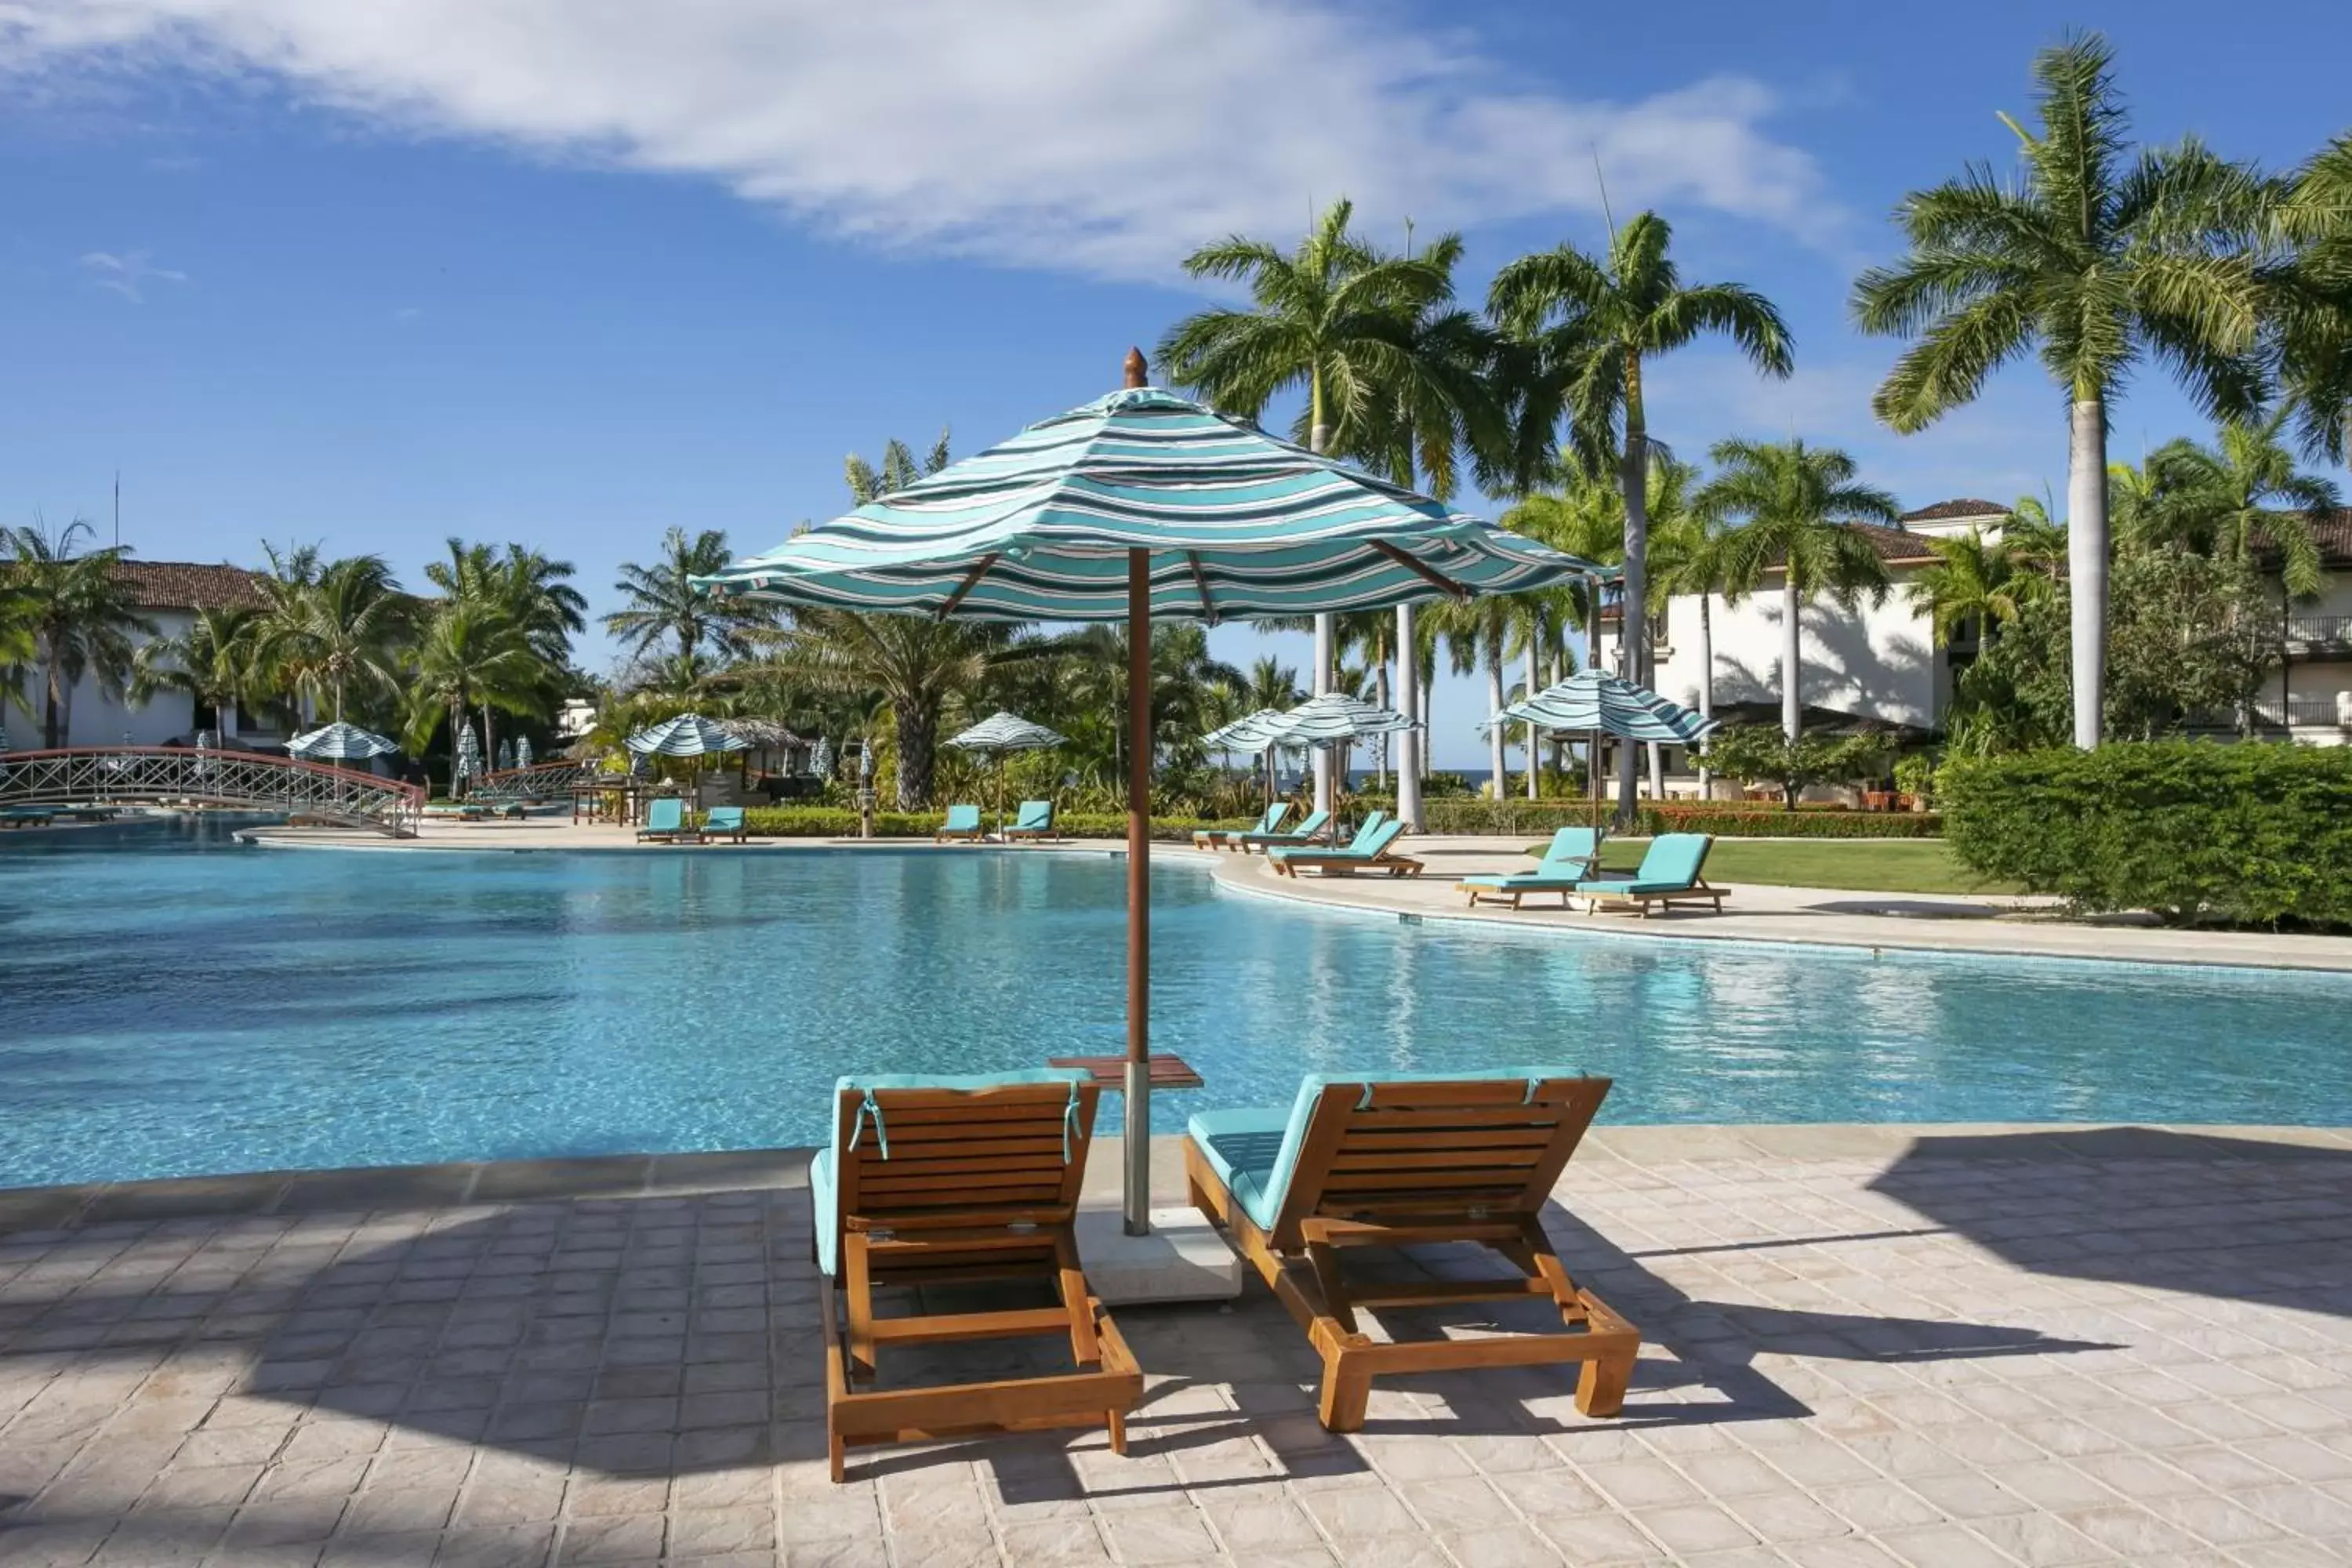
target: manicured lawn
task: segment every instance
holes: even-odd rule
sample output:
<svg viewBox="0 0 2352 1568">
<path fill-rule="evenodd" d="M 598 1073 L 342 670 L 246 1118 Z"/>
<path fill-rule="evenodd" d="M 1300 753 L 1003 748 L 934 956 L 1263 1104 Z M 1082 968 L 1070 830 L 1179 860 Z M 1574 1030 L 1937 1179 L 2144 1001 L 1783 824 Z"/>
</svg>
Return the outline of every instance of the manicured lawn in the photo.
<svg viewBox="0 0 2352 1568">
<path fill-rule="evenodd" d="M 1706 870 L 1710 882 L 1748 883 L 1888 892 L 1949 893 L 2009 893 L 2025 890 L 2015 886 L 1980 880 L 1955 861 L 1941 840 L 1754 840 L 1718 837 L 1710 852 Z M 1603 846 L 1602 865 L 1606 873 L 1631 872 L 1639 863 L 1648 840 L 1625 837 L 1610 840 Z"/>
</svg>

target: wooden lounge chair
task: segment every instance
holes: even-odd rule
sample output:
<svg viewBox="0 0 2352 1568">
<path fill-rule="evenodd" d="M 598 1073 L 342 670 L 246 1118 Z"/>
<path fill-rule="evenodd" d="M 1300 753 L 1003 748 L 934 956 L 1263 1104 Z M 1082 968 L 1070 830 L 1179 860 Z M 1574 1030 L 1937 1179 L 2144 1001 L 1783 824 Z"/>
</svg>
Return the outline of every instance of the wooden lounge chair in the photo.
<svg viewBox="0 0 2352 1568">
<path fill-rule="evenodd" d="M 746 843 L 748 835 L 744 806 L 737 805 L 721 805 L 712 807 L 706 813 L 699 830 L 705 839 L 726 837 L 738 844 Z"/>
<path fill-rule="evenodd" d="M 935 832 L 934 842 L 961 841 L 979 842 L 985 837 L 979 807 L 975 805 L 950 805 L 948 809 L 942 826 Z"/>
<path fill-rule="evenodd" d="M 1194 848 L 1234 848 L 1240 847 L 1239 840 L 1248 836 L 1267 834 L 1276 831 L 1290 809 L 1289 803 L 1278 801 L 1267 806 L 1256 825 L 1249 829 L 1198 829 L 1191 836 Z"/>
<path fill-rule="evenodd" d="M 1391 847 L 1402 831 L 1402 823 L 1383 819 L 1382 814 L 1374 812 L 1347 847 L 1337 848 L 1276 847 L 1266 852 L 1276 874 L 1296 877 L 1302 868 L 1311 868 L 1328 876 L 1351 875 L 1359 871 L 1371 871 L 1392 876 L 1421 876 L 1424 863 L 1414 858 L 1393 853 Z"/>
<path fill-rule="evenodd" d="M 1047 1068 L 972 1078 L 875 1077 L 838 1080 L 833 1140 L 813 1161 L 810 1177 L 825 1351 L 827 1436 L 832 1479 L 844 1479 L 846 1447 L 1031 1427 L 1107 1426 L 1113 1451 L 1125 1453 L 1125 1416 L 1142 1398 L 1143 1378 L 1109 1314 L 1087 1287 L 1072 1229 L 1100 1089 L 1082 1068 Z M 1075 1372 L 917 1388 L 871 1389 L 883 1346 L 1066 1334 Z M 929 1311 L 884 1318 L 876 1313 L 875 1289 L 989 1279 L 1040 1279 L 1058 1295 L 1058 1305 L 1015 1310 Z M 841 1295 L 846 1332 L 837 1327 L 835 1291 Z"/>
<path fill-rule="evenodd" d="M 51 809 L 43 807 L 19 806 L 0 810 L 0 827 L 16 828 L 47 827 L 51 823 L 55 814 Z"/>
<path fill-rule="evenodd" d="M 1007 841 L 1017 839 L 1059 841 L 1062 837 L 1055 823 L 1055 814 L 1053 803 L 1048 800 L 1023 801 L 1015 821 L 1002 829 L 1002 837 Z"/>
<path fill-rule="evenodd" d="M 1332 817 L 1328 812 L 1318 810 L 1310 814 L 1296 829 L 1253 832 L 1228 836 L 1225 847 L 1238 848 L 1245 854 L 1253 849 L 1270 850 L 1276 847 L 1307 847 L 1328 840 L 1332 826 Z"/>
<path fill-rule="evenodd" d="M 1591 881 L 1580 884 L 1576 891 L 1593 910 L 1604 906 L 1631 907 L 1645 919 L 1653 908 L 1687 902 L 1708 902 L 1719 914 L 1727 890 L 1708 886 L 1700 875 L 1712 843 L 1712 836 L 1701 834 L 1662 834 L 1653 840 L 1633 879 Z"/>
<path fill-rule="evenodd" d="M 1597 869 L 1601 832 L 1594 827 L 1572 826 L 1559 828 L 1533 871 L 1506 874 L 1483 874 L 1465 877 L 1456 884 L 1474 907 L 1483 901 L 1505 903 L 1516 910 L 1528 894 L 1541 892 L 1558 892 L 1563 909 L 1583 882 L 1591 879 Z"/>
<path fill-rule="evenodd" d="M 698 841 L 698 834 L 686 823 L 684 801 L 673 796 L 655 799 L 647 804 L 645 825 L 635 834 L 636 840 L 673 843 L 691 843 Z"/>
<path fill-rule="evenodd" d="M 1581 1362 L 1577 1408 L 1601 1417 L 1619 1412 L 1639 1347 L 1639 1332 L 1568 1276 L 1541 1225 L 1540 1211 L 1609 1088 L 1611 1080 L 1535 1068 L 1509 1068 L 1458 1076 L 1423 1075 L 1385 1081 L 1307 1076 L 1291 1108 L 1208 1112 L 1192 1117 L 1184 1150 L 1191 1202 L 1223 1227 L 1308 1335 L 1323 1363 L 1319 1413 L 1325 1427 L 1340 1433 L 1362 1426 L 1373 1377 L 1389 1373 Z M 1376 1342 L 1359 1329 L 1357 1310 L 1528 1299 L 1546 1300 L 1560 1312 L 1564 1332 L 1498 1331 L 1475 1337 Z M 1517 1268 L 1511 1276 L 1350 1282 L 1340 1264 L 1348 1248 L 1481 1242 Z"/>
</svg>

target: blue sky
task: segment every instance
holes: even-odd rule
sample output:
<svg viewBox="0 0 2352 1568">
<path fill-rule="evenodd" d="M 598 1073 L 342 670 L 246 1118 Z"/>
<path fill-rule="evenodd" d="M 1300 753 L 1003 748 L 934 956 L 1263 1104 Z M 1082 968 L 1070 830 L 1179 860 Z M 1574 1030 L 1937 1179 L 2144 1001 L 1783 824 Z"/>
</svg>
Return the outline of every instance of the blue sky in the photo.
<svg viewBox="0 0 2352 1568">
<path fill-rule="evenodd" d="M 2352 19 L 2342 5 L 2277 4 L 2231 12 L 2225 50 L 2212 8 L 2152 3 L 2079 14 L 1999 4 L 1931 14 L 1888 6 L 1684 5 L 1662 37 L 1654 8 L 1403 5 L 964 5 L 943 0 L 863 9 L 747 0 L 633 6 L 466 0 L 0 0 L 0 518 L 107 521 L 113 474 L 123 473 L 124 540 L 148 559 L 256 559 L 261 538 L 382 552 L 411 577 L 447 535 L 525 540 L 575 561 L 599 610 L 618 562 L 648 556 L 664 527 L 721 528 L 746 552 L 840 508 L 843 456 L 951 427 L 963 452 L 1115 384 L 1120 355 L 1203 300 L 1174 267 L 1190 246 L 1234 229 L 1288 241 L 1318 203 L 1349 193 L 1376 238 L 1462 228 L 1475 290 L 1504 259 L 1564 238 L 1599 242 L 1596 155 L 1619 213 L 1654 205 L 1674 219 L 1686 277 L 1746 280 L 1780 302 L 1798 335 L 1798 377 L 1766 385 L 1719 350 L 1693 350 L 1655 374 L 1653 426 L 1693 454 L 1723 435 L 1803 436 L 1848 447 L 1906 503 L 2064 489 L 2058 397 L 2029 365 L 1941 427 L 1901 439 L 1873 426 L 1866 397 L 1895 350 L 1845 326 L 1849 279 L 1893 244 L 1885 215 L 1903 192 L 2010 152 L 1995 109 L 2023 110 L 2031 53 L 2072 23 L 2107 29 L 2144 137 L 2200 133 L 2229 154 L 2291 163 L 2345 126 L 2340 72 Z M 2199 426 L 2186 404 L 2151 374 L 2116 414 L 2117 455 Z M 1469 688 L 1447 688 L 1465 726 L 1440 723 L 1440 761 L 1476 762 Z M 1270 640 L 1225 627 L 1220 651 L 1243 659 Z"/>
</svg>

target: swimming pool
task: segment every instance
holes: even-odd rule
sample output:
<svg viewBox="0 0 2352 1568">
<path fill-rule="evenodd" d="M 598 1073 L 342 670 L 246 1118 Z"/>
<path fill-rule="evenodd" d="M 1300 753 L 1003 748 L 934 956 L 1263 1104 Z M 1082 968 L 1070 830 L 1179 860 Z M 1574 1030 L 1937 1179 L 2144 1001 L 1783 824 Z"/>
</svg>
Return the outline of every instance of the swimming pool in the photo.
<svg viewBox="0 0 2352 1568">
<path fill-rule="evenodd" d="M 215 825 L 94 829 L 0 847 L 0 1184 L 37 1184 L 278 1168 L 767 1146 L 819 1141 L 830 1083 L 847 1069 L 989 1070 L 1122 1048 L 1123 861 L 1101 855 L 895 852 L 487 855 L 265 850 L 231 846 Z M 1194 865 L 1166 863 L 1155 873 L 1155 1040 L 1201 1068 L 1209 1088 L 1155 1100 L 1163 1130 L 1194 1109 L 1288 1100 L 1300 1072 L 1550 1061 L 1617 1078 L 1604 1117 L 1617 1121 L 2146 1121 L 2352 1123 L 2352 976 L 1888 954 L 1823 949 L 1529 934 L 1328 912 L 1219 892 Z"/>
</svg>

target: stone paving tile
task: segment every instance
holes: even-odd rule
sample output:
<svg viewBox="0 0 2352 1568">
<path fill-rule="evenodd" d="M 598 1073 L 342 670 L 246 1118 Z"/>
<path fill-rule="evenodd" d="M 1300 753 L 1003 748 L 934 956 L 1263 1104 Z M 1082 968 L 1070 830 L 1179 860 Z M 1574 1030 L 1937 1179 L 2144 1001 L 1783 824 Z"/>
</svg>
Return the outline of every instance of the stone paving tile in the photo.
<svg viewBox="0 0 2352 1568">
<path fill-rule="evenodd" d="M 1120 1319 L 1154 1383 L 1121 1459 L 1097 1432 L 858 1451 L 845 1486 L 824 1477 L 819 1349 L 803 1192 L 754 1190 L 566 1193 L 562 1165 L 513 1172 L 446 1207 L 446 1184 L 375 1213 L 332 1206 L 365 1184 L 320 1183 L 280 1212 L 208 1212 L 189 1194 L 154 1204 L 1 1208 L 0 1331 L 0 1563 L 828 1564 L 1516 1564 L 1687 1563 L 1723 1568 L 2048 1568 L 2157 1562 L 2277 1568 L 2352 1559 L 2352 1154 L 2146 1130 L 1925 1131 L 1907 1155 L 1865 1140 L 1772 1142 L 1702 1130 L 1653 1130 L 1572 1169 L 1549 1222 L 1579 1279 L 1643 1327 L 1647 1343 L 1622 1419 L 1598 1423 L 1574 1414 L 1572 1370 L 1402 1378 L 1377 1391 L 1366 1432 L 1335 1438 L 1312 1419 L 1315 1360 L 1283 1311 L 1257 1288 L 1233 1308 L 1130 1309 Z M 1458 1274 L 1465 1259 L 1433 1249 L 1417 1266 Z"/>
</svg>

